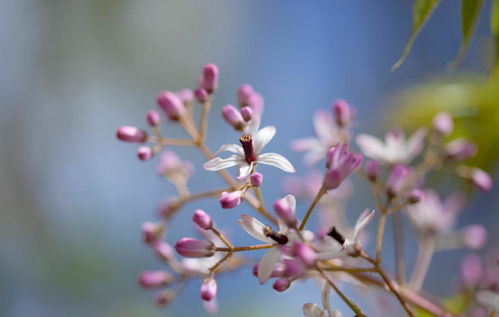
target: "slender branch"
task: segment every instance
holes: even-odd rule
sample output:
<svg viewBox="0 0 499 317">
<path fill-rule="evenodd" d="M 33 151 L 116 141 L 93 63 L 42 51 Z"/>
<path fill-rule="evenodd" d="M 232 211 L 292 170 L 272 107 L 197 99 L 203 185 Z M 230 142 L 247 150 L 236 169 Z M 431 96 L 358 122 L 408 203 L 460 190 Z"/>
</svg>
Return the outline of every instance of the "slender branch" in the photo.
<svg viewBox="0 0 499 317">
<path fill-rule="evenodd" d="M 216 263 L 211 267 L 210 266 L 209 271 L 213 273 L 219 266 L 231 257 L 233 253 L 231 252 L 227 252 L 223 258 L 222 258 Z"/>
<path fill-rule="evenodd" d="M 399 213 L 394 212 L 392 216 L 392 222 L 394 245 L 395 250 L 396 272 L 396 277 L 398 282 L 403 285 L 405 282 L 405 261 L 404 244 L 403 225 Z"/>
<path fill-rule="evenodd" d="M 382 213 L 379 220 L 377 232 L 376 245 L 376 251 L 375 253 L 376 261 L 378 264 L 381 260 L 381 252 L 382 248 L 383 238 L 386 222 L 386 214 Z"/>
<path fill-rule="evenodd" d="M 335 284 L 318 266 L 317 269 L 320 274 L 328 283 L 335 291 L 340 297 L 349 307 L 355 314 L 355 316 L 365 316 L 357 305 L 347 297 L 346 296 Z"/>
<path fill-rule="evenodd" d="M 208 119 L 208 115 L 211 107 L 211 103 L 209 99 L 208 101 L 204 102 L 201 107 L 201 114 L 199 124 L 199 128 L 200 142 L 204 144 L 206 137 L 207 133 Z"/>
<path fill-rule="evenodd" d="M 433 255 L 435 247 L 434 242 L 427 238 L 423 238 L 420 244 L 418 253 L 412 276 L 410 282 L 410 286 L 412 290 L 419 291 L 423 284 L 425 278 L 429 269 L 430 265 Z"/>
<path fill-rule="evenodd" d="M 299 231 L 302 231 L 304 228 L 313 210 L 322 197 L 323 195 L 327 193 L 327 189 L 323 186 L 322 186 L 317 193 L 313 201 L 309 207 L 299 227 Z"/>
<path fill-rule="evenodd" d="M 182 146 L 193 146 L 196 144 L 191 140 L 177 139 L 163 138 L 159 138 L 161 139 L 157 139 L 157 143 L 161 145 L 165 145 Z"/>
<path fill-rule="evenodd" d="M 240 247 L 234 247 L 230 248 L 230 247 L 227 248 L 223 247 L 219 247 L 215 248 L 215 251 L 226 252 L 234 252 L 249 251 L 262 249 L 266 249 L 271 248 L 275 246 L 275 244 L 263 244 L 261 245 L 246 246 Z"/>
<path fill-rule="evenodd" d="M 233 246 L 225 237 L 221 232 L 216 229 L 217 228 L 212 227 L 211 230 L 228 248 L 233 248 Z"/>
</svg>

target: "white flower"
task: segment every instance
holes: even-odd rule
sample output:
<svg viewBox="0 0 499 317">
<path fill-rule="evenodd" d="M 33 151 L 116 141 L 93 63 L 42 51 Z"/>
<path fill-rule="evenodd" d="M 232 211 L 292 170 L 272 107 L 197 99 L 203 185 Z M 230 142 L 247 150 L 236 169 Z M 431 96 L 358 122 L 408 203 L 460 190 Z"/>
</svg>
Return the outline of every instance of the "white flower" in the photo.
<svg viewBox="0 0 499 317">
<path fill-rule="evenodd" d="M 476 293 L 476 299 L 478 303 L 491 309 L 498 314 L 499 310 L 499 295 L 498 293 L 487 290 L 481 290 Z"/>
<path fill-rule="evenodd" d="M 215 171 L 234 166 L 239 167 L 239 178 L 244 178 L 249 175 L 254 165 L 259 163 L 273 166 L 279 168 L 284 171 L 293 174 L 295 170 L 291 163 L 282 155 L 275 153 L 260 153 L 263 148 L 274 136 L 276 132 L 275 127 L 271 126 L 266 127 L 259 130 L 258 131 L 256 125 L 252 131 L 257 131 L 254 133 L 246 133 L 241 136 L 240 141 L 242 146 L 235 144 L 224 144 L 218 149 L 217 153 L 228 151 L 235 154 L 227 158 L 216 157 L 202 165 L 206 170 Z"/>
<path fill-rule="evenodd" d="M 375 211 L 373 210 L 365 209 L 356 222 L 353 233 L 350 237 L 345 237 L 333 227 L 330 233 L 315 247 L 318 251 L 318 258 L 321 260 L 325 260 L 333 258 L 339 258 L 347 256 L 355 251 L 356 246 L 360 245 L 364 228 L 371 222 L 375 215 Z"/>
<path fill-rule="evenodd" d="M 274 244 L 264 255 L 259 262 L 257 276 L 262 285 L 271 275 L 275 265 L 279 260 L 281 256 L 281 246 L 289 244 L 290 245 L 299 238 L 295 232 L 291 232 L 287 225 L 278 218 L 279 232 L 274 232 L 271 227 L 265 225 L 255 218 L 248 215 L 242 214 L 238 221 L 239 223 L 245 231 L 256 239 L 265 243 Z M 295 213 L 296 205 L 296 201 L 294 195 L 288 195 L 283 199 L 287 199 L 293 213 Z"/>
<path fill-rule="evenodd" d="M 313 303 L 307 303 L 303 305 L 303 312 L 305 316 L 306 317 L 325 317 L 326 315 L 324 311 L 317 305 Z"/>
<path fill-rule="evenodd" d="M 361 134 L 356 137 L 356 141 L 361 150 L 366 156 L 385 164 L 394 164 L 398 163 L 407 164 L 416 156 L 420 153 L 423 147 L 423 141 L 427 133 L 426 129 L 422 128 L 417 131 L 406 140 L 404 133 L 399 130 L 395 130 L 391 131 L 386 134 L 384 143 L 379 139 L 370 135 Z"/>
<path fill-rule="evenodd" d="M 314 129 L 317 137 L 310 137 L 294 140 L 291 144 L 291 148 L 296 151 L 303 152 L 307 152 L 304 158 L 305 163 L 308 165 L 313 165 L 325 157 L 328 150 L 332 147 L 343 141 L 340 135 L 337 127 L 327 112 L 323 110 L 318 110 L 314 116 Z"/>
</svg>

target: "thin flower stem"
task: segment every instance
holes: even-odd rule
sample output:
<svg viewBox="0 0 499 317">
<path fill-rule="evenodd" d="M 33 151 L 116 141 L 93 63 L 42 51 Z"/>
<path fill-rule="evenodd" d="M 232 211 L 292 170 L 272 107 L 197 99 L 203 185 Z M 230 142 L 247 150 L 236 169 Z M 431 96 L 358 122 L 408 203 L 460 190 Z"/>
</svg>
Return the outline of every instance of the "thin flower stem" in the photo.
<svg viewBox="0 0 499 317">
<path fill-rule="evenodd" d="M 379 220 L 377 232 L 376 245 L 376 251 L 375 253 L 376 261 L 378 264 L 381 260 L 381 254 L 383 239 L 384 232 L 386 224 L 386 214 L 382 213 Z"/>
<path fill-rule="evenodd" d="M 202 192 L 191 194 L 190 195 L 186 197 L 181 199 L 182 204 L 183 203 L 186 203 L 191 201 L 204 198 L 213 197 L 219 195 L 223 192 L 225 191 L 229 191 L 233 188 L 229 188 L 227 189 L 221 189 L 210 191 Z"/>
<path fill-rule="evenodd" d="M 234 252 L 249 251 L 262 249 L 266 249 L 271 248 L 275 246 L 275 244 L 264 244 L 260 245 L 247 246 L 239 247 L 234 247 L 230 248 L 220 247 L 215 248 L 215 251 L 226 252 Z"/>
<path fill-rule="evenodd" d="M 162 145 L 162 146 L 166 145 L 181 146 L 194 146 L 195 144 L 192 140 L 176 139 L 165 138 L 161 138 L 157 140 L 158 144 Z"/>
<path fill-rule="evenodd" d="M 322 269 L 325 271 L 329 271 L 336 272 L 334 271 L 353 273 L 372 272 L 376 272 L 377 274 L 377 269 L 375 268 L 355 268 L 337 267 L 326 267 Z"/>
<path fill-rule="evenodd" d="M 225 237 L 221 232 L 216 229 L 217 228 L 212 227 L 211 230 L 228 248 L 233 248 L 233 246 Z"/>
<path fill-rule="evenodd" d="M 410 282 L 410 286 L 412 290 L 419 291 L 423 284 L 425 278 L 429 269 L 430 265 L 433 255 L 435 247 L 433 241 L 428 238 L 424 238 L 419 245 L 419 249 L 417 257 L 412 276 Z"/>
<path fill-rule="evenodd" d="M 347 297 L 346 296 L 335 284 L 318 266 L 317 269 L 320 274 L 334 290 L 340 297 L 349 307 L 355 314 L 355 316 L 365 316 L 357 305 Z"/>
<path fill-rule="evenodd" d="M 403 225 L 399 213 L 395 212 L 392 216 L 393 231 L 394 241 L 395 254 L 396 268 L 396 277 L 398 282 L 402 285 L 405 283 L 405 261 L 404 244 Z"/>
<path fill-rule="evenodd" d="M 317 193 L 313 201 L 309 207 L 299 227 L 299 231 L 301 231 L 304 229 L 307 222 L 313 210 L 322 197 L 323 195 L 327 193 L 327 189 L 323 186 L 322 186 Z"/>
<path fill-rule="evenodd" d="M 214 273 L 217 268 L 232 256 L 233 253 L 231 252 L 227 252 L 223 258 L 222 258 L 216 263 L 211 267 L 209 269 L 210 272 Z"/>
<path fill-rule="evenodd" d="M 206 137 L 207 133 L 208 121 L 208 116 L 211 106 L 211 101 L 209 100 L 205 102 L 204 102 L 201 107 L 201 114 L 199 124 L 199 128 L 200 142 L 204 144 Z"/>
</svg>

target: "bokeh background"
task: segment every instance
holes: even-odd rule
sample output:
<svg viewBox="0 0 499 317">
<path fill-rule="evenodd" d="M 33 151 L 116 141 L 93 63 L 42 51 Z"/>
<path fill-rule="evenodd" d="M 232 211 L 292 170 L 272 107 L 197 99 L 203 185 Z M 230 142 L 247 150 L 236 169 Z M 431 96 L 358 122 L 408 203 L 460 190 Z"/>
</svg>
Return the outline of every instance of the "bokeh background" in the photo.
<svg viewBox="0 0 499 317">
<path fill-rule="evenodd" d="M 162 267 L 140 240 L 140 226 L 143 221 L 155 219 L 157 205 L 163 199 L 174 194 L 173 188 L 154 173 L 155 162 L 143 163 L 136 159 L 134 146 L 118 142 L 114 136 L 116 127 L 126 124 L 145 126 L 144 114 L 154 107 L 155 94 L 166 88 L 173 90 L 194 86 L 202 65 L 212 61 L 220 66 L 221 79 L 210 121 L 209 144 L 211 149 L 236 137 L 218 116 L 220 106 L 235 102 L 235 90 L 241 83 L 250 83 L 264 95 L 266 103 L 264 123 L 275 125 L 279 132 L 268 148 L 292 159 L 300 174 L 305 171 L 299 154 L 290 152 L 289 141 L 312 134 L 312 113 L 319 108 L 328 108 L 333 100 L 340 97 L 347 99 L 358 110 L 357 131 L 384 133 L 389 128 L 385 123 L 410 118 L 392 115 L 411 102 L 412 109 L 439 103 L 430 97 L 408 98 L 413 86 L 434 88 L 434 83 L 472 80 L 476 84 L 484 81 L 490 45 L 487 18 L 480 18 L 470 53 L 458 72 L 448 74 L 446 64 L 456 55 L 460 42 L 460 10 L 458 1 L 443 1 L 418 40 L 410 57 L 400 70 L 390 73 L 390 67 L 398 57 L 411 27 L 411 1 L 256 1 L 76 0 L 4 0 L 0 6 L 0 268 L 0 316 L 204 316 L 196 282 L 190 284 L 176 302 L 168 309 L 157 309 L 152 302 L 153 292 L 142 291 L 135 283 L 139 271 Z M 319 301 L 319 291 L 314 285 L 304 284 L 283 294 L 275 294 L 270 285 L 258 286 L 249 269 L 219 278 L 219 301 L 222 316 L 300 316 L 303 302 Z M 448 296 L 458 283 L 457 272 L 461 252 L 453 251 L 436 257 L 425 285 L 436 296 Z M 488 249 L 498 245 L 498 190 L 488 194 L 474 196 L 461 224 L 483 222 L 490 230 Z M 221 225 L 234 226 L 239 211 L 221 212 L 216 203 L 205 202 L 189 206 L 169 234 L 172 239 L 193 233 L 190 216 L 196 206 L 211 211 Z M 265 196 L 270 201 L 281 195 L 282 173 L 275 169 L 263 169 L 266 173 Z M 193 191 L 217 186 L 219 179 L 199 169 L 191 182 Z M 348 207 L 354 220 L 360 210 L 371 204 L 369 195 L 361 189 Z M 447 106 L 466 102 L 457 85 L 449 85 L 444 98 Z M 490 158 L 484 165 L 493 174 L 496 147 L 486 146 L 480 150 Z M 204 161 L 194 150 L 181 150 L 180 155 L 198 165 Z M 496 138 L 495 130 L 484 132 L 493 142 Z M 333 296 L 332 305 L 342 309 L 343 305 Z M 490 3 L 486 0 L 485 17 L 490 11 Z M 176 135 L 174 128 L 168 127 L 167 132 Z M 389 246 L 385 252 L 389 260 L 391 251 Z"/>
</svg>

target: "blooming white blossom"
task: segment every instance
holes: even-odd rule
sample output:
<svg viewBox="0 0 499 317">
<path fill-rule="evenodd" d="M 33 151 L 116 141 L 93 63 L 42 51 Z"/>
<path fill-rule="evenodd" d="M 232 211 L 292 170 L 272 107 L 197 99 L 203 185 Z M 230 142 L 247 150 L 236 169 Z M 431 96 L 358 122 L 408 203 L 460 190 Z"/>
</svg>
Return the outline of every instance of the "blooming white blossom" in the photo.
<svg viewBox="0 0 499 317">
<path fill-rule="evenodd" d="M 476 293 L 476 299 L 478 303 L 491 309 L 498 314 L 499 310 L 499 293 L 494 292 L 489 290 L 481 290 Z"/>
<path fill-rule="evenodd" d="M 295 170 L 291 163 L 282 155 L 275 153 L 260 153 L 263 148 L 274 136 L 276 132 L 275 126 L 269 126 L 258 130 L 257 125 L 239 138 L 242 146 L 235 144 L 224 144 L 218 149 L 217 153 L 224 152 L 230 152 L 235 154 L 225 158 L 215 157 L 202 165 L 206 170 L 215 171 L 234 166 L 239 167 L 239 178 L 245 178 L 251 173 L 253 166 L 259 163 L 276 167 L 288 173 L 294 173 Z"/>
<path fill-rule="evenodd" d="M 310 137 L 294 140 L 291 144 L 292 149 L 299 152 L 307 152 L 304 158 L 304 162 L 308 165 L 312 165 L 325 158 L 326 154 L 330 148 L 343 141 L 338 129 L 330 115 L 324 110 L 320 110 L 315 113 L 314 120 L 314 128 L 316 137 Z"/>
<path fill-rule="evenodd" d="M 266 243 L 273 244 L 275 245 L 269 249 L 261 259 L 259 263 L 257 275 L 259 282 L 263 284 L 271 275 L 274 267 L 281 257 L 281 247 L 285 245 L 290 245 L 299 238 L 296 232 L 291 232 L 289 227 L 279 218 L 278 220 L 279 230 L 278 232 L 274 232 L 271 227 L 265 225 L 255 218 L 248 215 L 242 214 L 238 221 L 239 223 L 245 231 L 256 239 Z M 296 201 L 294 195 L 288 195 L 283 199 L 287 200 L 293 214 L 295 213 L 296 207 Z"/>
<path fill-rule="evenodd" d="M 357 220 L 352 235 L 348 237 L 344 236 L 333 227 L 329 234 L 325 237 L 322 240 L 316 247 L 318 251 L 318 259 L 323 260 L 327 260 L 327 259 L 344 257 L 351 253 L 355 252 L 355 247 L 361 243 L 362 234 L 365 227 L 371 222 L 375 215 L 375 211 L 373 210 L 365 209 Z"/>
<path fill-rule="evenodd" d="M 361 134 L 356 137 L 356 141 L 361 150 L 366 156 L 385 164 L 397 164 L 395 163 L 407 164 L 420 153 L 423 147 L 423 141 L 427 133 L 426 129 L 423 128 L 418 130 L 407 139 L 402 131 L 398 130 L 392 130 L 386 134 L 384 142 L 381 140 L 373 136 L 365 134 Z"/>
</svg>

